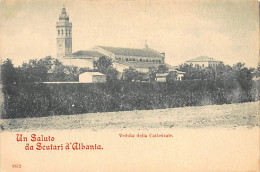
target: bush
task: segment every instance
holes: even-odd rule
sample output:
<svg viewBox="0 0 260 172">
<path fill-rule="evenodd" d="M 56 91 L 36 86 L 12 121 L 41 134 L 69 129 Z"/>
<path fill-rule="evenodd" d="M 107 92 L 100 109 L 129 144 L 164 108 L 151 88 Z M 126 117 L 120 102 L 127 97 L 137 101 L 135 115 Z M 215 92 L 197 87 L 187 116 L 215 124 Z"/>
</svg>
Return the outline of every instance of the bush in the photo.
<svg viewBox="0 0 260 172">
<path fill-rule="evenodd" d="M 193 106 L 213 104 L 234 103 L 249 101 L 253 101 L 255 97 L 250 94 L 248 92 L 237 89 L 233 89 L 215 88 L 215 82 L 210 83 L 206 81 L 192 81 L 165 83 L 146 83 L 136 82 L 118 81 L 112 85 L 108 83 L 86 84 L 39 84 L 31 84 L 21 85 L 17 87 L 18 94 L 13 95 L 5 94 L 5 100 L 4 104 L 6 112 L 4 118 L 13 118 L 38 117 L 52 115 L 62 115 L 86 113 L 134 110 L 149 109 L 156 109 L 189 106 Z"/>
</svg>

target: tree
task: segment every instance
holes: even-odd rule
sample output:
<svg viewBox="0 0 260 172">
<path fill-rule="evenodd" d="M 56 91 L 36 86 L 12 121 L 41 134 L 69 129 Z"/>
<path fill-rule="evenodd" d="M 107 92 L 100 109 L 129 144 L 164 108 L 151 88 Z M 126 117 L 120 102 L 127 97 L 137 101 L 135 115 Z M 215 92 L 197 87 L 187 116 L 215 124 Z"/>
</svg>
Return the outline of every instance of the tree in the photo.
<svg viewBox="0 0 260 172">
<path fill-rule="evenodd" d="M 17 77 L 17 72 L 14 66 L 13 65 L 12 61 L 9 59 L 8 59 L 4 61 L 2 67 L 1 66 L 2 71 L 1 72 L 1 77 L 3 85 L 15 84 L 16 83 L 18 78 Z"/>
<path fill-rule="evenodd" d="M 150 67 L 149 70 L 149 74 L 148 72 L 150 82 L 156 81 L 155 80 L 157 72 L 157 69 L 154 67 Z"/>
<path fill-rule="evenodd" d="M 111 59 L 107 57 L 103 56 L 101 57 L 96 61 L 94 61 L 94 67 L 98 69 L 98 71 L 104 74 L 106 74 L 108 69 L 112 67 L 112 59 Z"/>
<path fill-rule="evenodd" d="M 202 73 L 202 77 L 201 77 L 203 81 L 205 79 L 210 81 L 215 79 L 215 70 L 212 68 L 205 68 Z"/>
<path fill-rule="evenodd" d="M 117 80 L 118 80 L 118 78 L 119 72 L 115 69 L 112 67 L 112 59 L 104 56 L 103 56 L 98 59 L 98 60 L 94 62 L 94 67 L 97 68 L 98 71 L 104 74 L 106 74 L 107 83 L 108 82 L 113 82 Z"/>
<path fill-rule="evenodd" d="M 202 68 L 198 67 L 194 67 L 187 64 L 183 64 L 179 66 L 179 70 L 185 72 L 184 78 L 182 79 L 187 80 L 198 80 L 198 79 L 202 80 L 203 78 L 203 73 Z"/>
<path fill-rule="evenodd" d="M 130 81 L 130 82 L 137 78 L 138 74 L 138 71 L 133 68 L 129 67 L 129 69 L 124 69 L 123 74 L 124 78 L 126 81 Z"/>
<path fill-rule="evenodd" d="M 78 79 L 79 72 L 79 68 L 75 66 L 65 66 L 64 70 L 65 76 L 65 81 L 77 81 Z"/>
<path fill-rule="evenodd" d="M 252 72 L 246 67 L 244 67 L 244 63 L 238 63 L 233 67 L 234 69 L 236 74 L 236 78 L 240 85 L 242 89 L 246 91 L 251 90 L 252 86 Z"/>
<path fill-rule="evenodd" d="M 14 67 L 12 62 L 10 59 L 6 59 L 1 66 L 1 76 L 3 87 L 3 92 L 9 94 L 15 94 L 17 91 L 16 87 L 18 79 L 17 71 L 15 67 Z"/>
<path fill-rule="evenodd" d="M 144 76 L 145 74 L 141 72 L 138 72 L 136 69 L 129 67 L 129 69 L 125 69 L 123 73 L 124 79 L 127 81 L 136 81 L 134 82 L 138 81 L 142 81 L 144 80 Z"/>
<path fill-rule="evenodd" d="M 109 67 L 106 71 L 106 79 L 108 83 L 114 82 L 118 80 L 118 78 L 119 72 L 115 69 L 111 67 Z"/>
<path fill-rule="evenodd" d="M 91 69 L 88 67 L 82 67 L 84 68 L 80 68 L 79 71 L 80 74 L 86 72 L 91 72 L 95 71 L 95 69 Z"/>
<path fill-rule="evenodd" d="M 172 82 L 177 81 L 177 71 L 170 71 L 169 75 L 167 75 L 166 80 L 167 83 L 171 83 Z"/>
<path fill-rule="evenodd" d="M 256 76 L 259 77 L 260 77 L 260 63 L 259 63 L 257 68 L 256 71 Z"/>
<path fill-rule="evenodd" d="M 169 72 L 169 68 L 165 65 L 159 65 L 157 71 L 157 73 L 165 73 Z"/>
<path fill-rule="evenodd" d="M 52 71 L 51 72 L 49 79 L 51 81 L 65 81 L 66 74 L 65 71 L 65 66 L 63 64 L 59 64 L 54 66 Z"/>
<path fill-rule="evenodd" d="M 23 63 L 23 64 L 19 69 L 21 76 L 21 82 L 42 82 L 47 80 L 48 75 L 49 67 L 42 58 L 41 60 L 32 59 L 31 61 L 30 59 L 28 63 Z"/>
</svg>

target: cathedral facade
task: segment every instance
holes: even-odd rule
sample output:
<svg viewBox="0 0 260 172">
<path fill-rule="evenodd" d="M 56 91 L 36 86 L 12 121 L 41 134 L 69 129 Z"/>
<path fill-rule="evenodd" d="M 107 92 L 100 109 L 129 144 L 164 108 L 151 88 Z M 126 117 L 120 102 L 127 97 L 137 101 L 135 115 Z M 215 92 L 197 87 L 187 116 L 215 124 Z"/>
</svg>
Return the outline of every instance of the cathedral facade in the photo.
<svg viewBox="0 0 260 172">
<path fill-rule="evenodd" d="M 117 69 L 119 72 L 123 72 L 124 69 L 131 67 L 141 72 L 148 72 L 149 68 L 153 67 L 157 68 L 160 65 L 166 65 L 169 69 L 173 69 L 173 67 L 165 63 L 165 52 L 159 52 L 148 47 L 147 42 L 144 47 L 140 49 L 134 48 L 124 48 L 118 47 L 100 46 L 98 45 L 88 50 L 80 50 L 72 53 L 72 24 L 69 19 L 69 17 L 66 11 L 65 7 L 63 7 L 57 23 L 56 24 L 56 28 L 57 36 L 56 40 L 57 52 L 57 58 L 61 61 L 66 65 L 72 65 L 80 67 L 87 67 L 93 70 L 94 66 L 94 61 L 98 60 L 101 56 L 105 56 L 111 58 L 113 62 L 113 67 Z"/>
</svg>

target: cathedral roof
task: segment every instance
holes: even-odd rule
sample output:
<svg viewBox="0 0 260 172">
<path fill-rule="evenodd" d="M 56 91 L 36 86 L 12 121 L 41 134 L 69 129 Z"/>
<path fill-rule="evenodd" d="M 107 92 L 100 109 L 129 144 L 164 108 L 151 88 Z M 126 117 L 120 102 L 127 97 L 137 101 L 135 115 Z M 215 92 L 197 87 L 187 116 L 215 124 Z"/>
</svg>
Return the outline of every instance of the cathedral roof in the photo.
<svg viewBox="0 0 260 172">
<path fill-rule="evenodd" d="M 201 56 L 193 59 L 191 59 L 186 62 L 207 62 L 211 61 L 220 62 L 219 60 L 209 57 L 205 56 Z"/>
<path fill-rule="evenodd" d="M 104 55 L 96 51 L 82 50 L 79 51 L 75 52 L 72 54 L 74 57 L 80 56 L 91 57 L 99 57 L 104 56 Z"/>
<path fill-rule="evenodd" d="M 156 51 L 149 48 L 145 49 L 141 49 L 127 48 L 113 47 L 101 46 L 97 46 L 99 47 L 115 54 L 116 55 L 131 56 L 148 57 L 162 57 L 160 53 L 156 52 Z"/>
</svg>

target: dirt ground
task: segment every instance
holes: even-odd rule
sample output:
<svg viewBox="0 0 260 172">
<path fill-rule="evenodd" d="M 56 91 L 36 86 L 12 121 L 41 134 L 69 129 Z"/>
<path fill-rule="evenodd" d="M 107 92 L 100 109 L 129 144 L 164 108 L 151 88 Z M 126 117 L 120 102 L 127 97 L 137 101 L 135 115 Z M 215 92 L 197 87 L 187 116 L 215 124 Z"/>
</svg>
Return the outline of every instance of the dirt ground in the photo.
<svg viewBox="0 0 260 172">
<path fill-rule="evenodd" d="M 187 107 L 167 109 L 149 110 L 128 111 L 120 112 L 95 113 L 72 115 L 51 116 L 47 117 L 33 118 L 7 119 L 1 120 L 1 130 L 21 131 L 42 130 L 50 130 L 55 129 L 59 130 L 68 129 L 81 129 L 79 128 L 89 129 L 95 131 L 106 129 L 125 129 L 123 128 L 131 129 L 144 130 L 162 128 L 174 128 L 172 127 L 184 128 L 219 127 L 231 127 L 233 128 L 243 126 L 249 127 L 251 128 L 260 125 L 259 112 L 259 100 L 258 102 L 254 102 L 235 104 L 214 105 L 195 107 Z"/>
<path fill-rule="evenodd" d="M 215 105 L 196 107 L 189 107 L 168 109 L 148 110 L 125 112 L 117 112 L 73 115 L 55 116 L 38 118 L 16 119 L 1 120 L 1 127 L 4 131 L 0 133 L 0 140 L 1 171 L 18 171 L 11 166 L 14 164 L 20 164 L 22 171 L 30 172 L 61 171 L 107 171 L 116 172 L 149 171 L 153 172 L 162 171 L 253 171 L 259 171 L 259 110 L 259 102 L 224 105 Z M 25 150 L 25 145 L 28 143 L 35 146 L 35 142 L 16 142 L 17 133 L 30 138 L 31 134 L 56 137 L 54 142 L 44 142 L 41 144 L 48 145 L 52 144 L 58 145 L 77 142 L 87 144 L 96 144 L 101 145 L 104 149 L 96 151 L 78 150 L 51 151 L 33 150 Z M 171 134 L 173 137 L 137 137 L 138 134 Z M 136 137 L 120 137 L 120 134 L 136 135 Z"/>
</svg>

